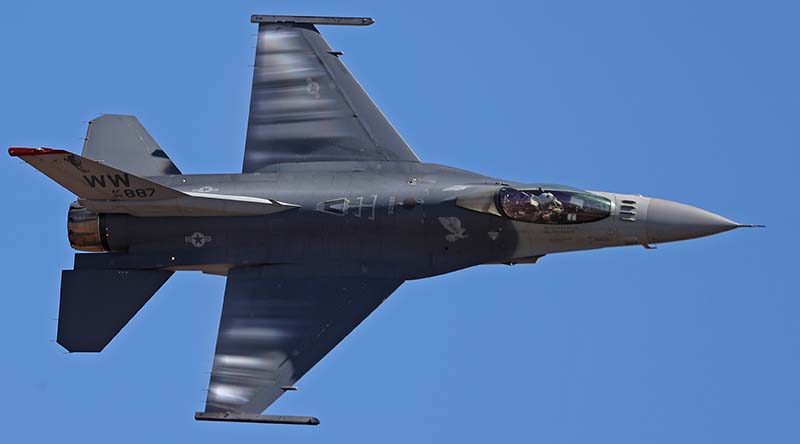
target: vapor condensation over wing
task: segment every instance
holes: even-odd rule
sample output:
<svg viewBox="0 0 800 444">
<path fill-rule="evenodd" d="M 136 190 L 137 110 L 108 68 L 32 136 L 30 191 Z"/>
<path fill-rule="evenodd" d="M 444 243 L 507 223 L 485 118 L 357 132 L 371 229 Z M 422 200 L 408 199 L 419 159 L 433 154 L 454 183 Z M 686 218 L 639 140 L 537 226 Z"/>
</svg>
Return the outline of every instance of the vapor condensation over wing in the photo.
<svg viewBox="0 0 800 444">
<path fill-rule="evenodd" d="M 312 25 L 261 24 L 259 29 L 243 172 L 253 172 L 275 163 L 339 160 L 398 160 L 417 161 L 418 159 L 378 109 Z"/>
</svg>

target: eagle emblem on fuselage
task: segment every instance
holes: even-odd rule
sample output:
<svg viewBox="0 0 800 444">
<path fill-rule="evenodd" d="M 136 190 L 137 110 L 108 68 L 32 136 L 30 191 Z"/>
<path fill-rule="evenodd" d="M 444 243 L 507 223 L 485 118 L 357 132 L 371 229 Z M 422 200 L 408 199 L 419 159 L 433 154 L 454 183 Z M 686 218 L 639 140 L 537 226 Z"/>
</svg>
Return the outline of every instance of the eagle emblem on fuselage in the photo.
<svg viewBox="0 0 800 444">
<path fill-rule="evenodd" d="M 466 228 L 463 227 L 461 222 L 459 218 L 455 217 L 439 217 L 438 220 L 445 229 L 450 233 L 445 236 L 445 239 L 450 242 L 455 242 L 460 239 L 464 239 L 468 237 L 466 233 Z"/>
</svg>

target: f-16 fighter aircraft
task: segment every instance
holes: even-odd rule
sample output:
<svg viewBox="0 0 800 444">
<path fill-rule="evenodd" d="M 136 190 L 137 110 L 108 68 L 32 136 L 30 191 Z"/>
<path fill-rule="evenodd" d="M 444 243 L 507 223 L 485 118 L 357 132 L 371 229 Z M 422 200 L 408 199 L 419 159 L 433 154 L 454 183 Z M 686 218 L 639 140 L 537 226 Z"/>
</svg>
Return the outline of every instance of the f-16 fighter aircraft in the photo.
<svg viewBox="0 0 800 444">
<path fill-rule="evenodd" d="M 50 148 L 9 148 L 9 154 L 23 160 L 78 196 L 68 211 L 68 238 L 76 253 L 73 268 L 62 272 L 57 342 L 71 352 L 100 352 L 175 271 L 196 271 L 228 277 L 205 409 L 195 419 L 316 425 L 320 420 L 309 416 L 264 415 L 263 411 L 287 391 L 406 280 L 426 278 L 481 264 L 534 263 L 546 254 L 629 245 L 650 245 L 706 236 L 745 226 L 695 207 L 657 198 L 585 190 L 554 184 L 515 182 L 421 161 L 368 96 L 318 31 L 316 25 L 371 25 L 372 18 L 255 15 L 251 19 L 259 28 L 242 174 L 183 174 L 134 116 L 104 114 L 90 123 L 81 155 Z"/>
</svg>

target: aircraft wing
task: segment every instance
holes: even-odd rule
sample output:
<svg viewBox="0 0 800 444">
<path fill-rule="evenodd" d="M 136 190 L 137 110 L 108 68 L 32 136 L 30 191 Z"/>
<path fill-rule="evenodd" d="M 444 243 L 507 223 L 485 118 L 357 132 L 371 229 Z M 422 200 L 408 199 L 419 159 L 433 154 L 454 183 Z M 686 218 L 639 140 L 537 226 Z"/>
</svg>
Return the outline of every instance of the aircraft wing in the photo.
<svg viewBox="0 0 800 444">
<path fill-rule="evenodd" d="M 243 170 L 244 173 L 259 171 L 270 165 L 292 162 L 380 160 L 409 161 L 418 162 L 418 158 L 340 60 L 341 52 L 332 50 L 314 24 L 343 25 L 370 25 L 373 21 L 368 18 L 307 17 L 289 16 L 252 16 L 251 21 L 259 25 Z"/>
<path fill-rule="evenodd" d="M 259 415 L 299 379 L 341 341 L 390 295 L 403 281 L 399 280 L 358 277 L 309 277 L 307 271 L 295 266 L 274 265 L 233 269 L 228 274 L 223 306 L 205 411 L 196 415 L 196 419 L 241 421 L 272 417 Z M 286 422 L 274 420 L 257 422 Z"/>
</svg>

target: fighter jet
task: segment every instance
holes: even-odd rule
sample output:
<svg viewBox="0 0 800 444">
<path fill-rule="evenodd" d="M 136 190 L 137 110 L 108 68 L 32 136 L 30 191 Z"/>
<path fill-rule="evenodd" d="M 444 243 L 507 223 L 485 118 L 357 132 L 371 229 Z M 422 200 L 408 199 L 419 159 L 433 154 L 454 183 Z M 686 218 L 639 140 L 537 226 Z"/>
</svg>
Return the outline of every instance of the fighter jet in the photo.
<svg viewBox="0 0 800 444">
<path fill-rule="evenodd" d="M 67 212 L 68 239 L 75 253 L 73 270 L 62 270 L 57 342 L 70 352 L 101 352 L 175 271 L 199 271 L 228 278 L 205 408 L 195 419 L 207 420 L 317 425 L 320 420 L 310 416 L 266 415 L 264 411 L 299 380 L 406 280 L 421 279 L 483 264 L 532 264 L 547 254 L 630 245 L 651 247 L 655 244 L 696 238 L 747 226 L 686 204 L 638 195 L 585 190 L 556 184 L 515 182 L 421 161 L 364 91 L 317 29 L 317 25 L 372 25 L 372 18 L 254 15 L 258 36 L 242 174 L 183 174 L 134 116 L 106 114 L 90 122 L 81 155 L 54 148 L 9 148 L 9 155 L 22 159 L 77 196 Z"/>
</svg>

